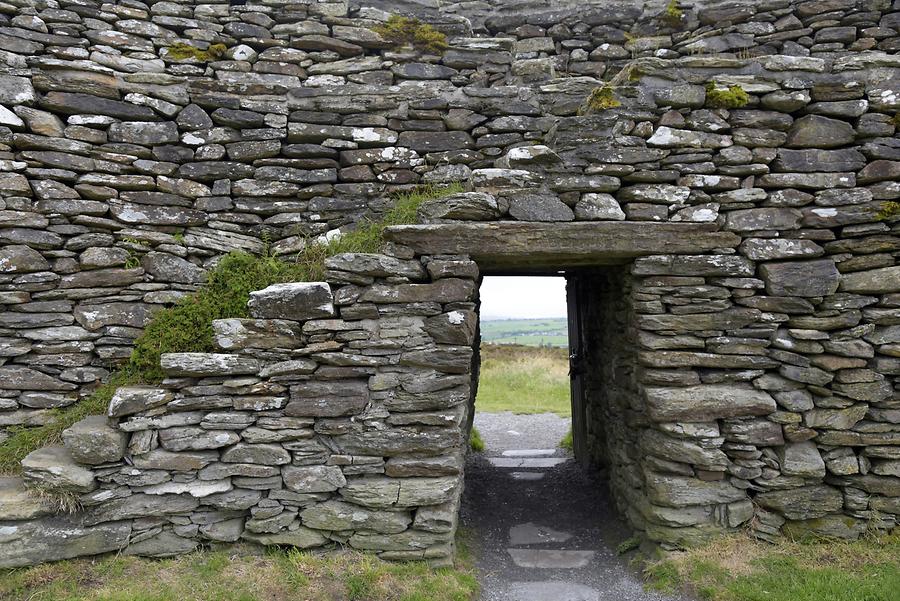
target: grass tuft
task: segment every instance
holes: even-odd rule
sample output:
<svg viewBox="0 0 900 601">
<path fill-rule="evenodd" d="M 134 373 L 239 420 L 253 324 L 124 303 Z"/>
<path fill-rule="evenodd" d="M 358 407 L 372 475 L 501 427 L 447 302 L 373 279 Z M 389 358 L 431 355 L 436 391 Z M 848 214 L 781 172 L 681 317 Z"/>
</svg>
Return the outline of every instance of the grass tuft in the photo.
<svg viewBox="0 0 900 601">
<path fill-rule="evenodd" d="M 324 260 L 336 254 L 378 252 L 382 246 L 384 229 L 388 226 L 415 223 L 418 206 L 427 199 L 458 193 L 464 190 L 460 184 L 455 183 L 441 187 L 424 186 L 397 195 L 392 209 L 379 221 L 366 220 L 355 230 L 336 237 L 325 243 L 311 243 L 291 261 L 285 261 L 272 255 L 267 249 L 260 257 L 243 252 L 233 252 L 223 256 L 207 275 L 207 281 L 198 292 L 183 299 L 173 307 L 159 310 L 136 341 L 130 359 L 112 374 L 107 382 L 88 397 L 68 407 L 54 410 L 47 424 L 33 428 L 19 427 L 9 429 L 10 437 L 0 445 L 0 474 L 19 474 L 21 460 L 31 451 L 60 441 L 62 431 L 87 416 L 105 413 L 112 397 L 118 387 L 142 383 L 155 384 L 165 378 L 160 366 L 160 355 L 172 352 L 209 352 L 214 350 L 212 320 L 249 317 L 247 302 L 250 292 L 276 283 L 321 280 L 325 273 Z"/>
<path fill-rule="evenodd" d="M 483 452 L 486 447 L 485 443 L 478 430 L 473 426 L 470 433 L 469 440 L 469 445 L 472 451 L 477 452 Z"/>
<path fill-rule="evenodd" d="M 573 432 L 571 428 L 569 430 L 560 441 L 558 444 L 560 448 L 572 451 L 574 450 L 574 445 Z"/>
<path fill-rule="evenodd" d="M 662 15 L 662 19 L 664 23 L 671 27 L 677 27 L 682 23 L 684 16 L 682 9 L 680 8 L 678 0 L 670 0 L 667 5 Z"/>
<path fill-rule="evenodd" d="M 386 22 L 371 29 L 387 40 L 400 47 L 405 46 L 410 46 L 418 50 L 438 54 L 443 54 L 449 46 L 446 35 L 435 29 L 429 24 L 425 24 L 415 18 L 404 17 L 399 15 L 391 15 Z"/>
<path fill-rule="evenodd" d="M 706 105 L 710 108 L 719 108 L 730 109 L 741 108 L 747 105 L 750 101 L 750 96 L 740 85 L 733 85 L 723 89 L 714 82 L 709 82 L 706 87 Z"/>
</svg>

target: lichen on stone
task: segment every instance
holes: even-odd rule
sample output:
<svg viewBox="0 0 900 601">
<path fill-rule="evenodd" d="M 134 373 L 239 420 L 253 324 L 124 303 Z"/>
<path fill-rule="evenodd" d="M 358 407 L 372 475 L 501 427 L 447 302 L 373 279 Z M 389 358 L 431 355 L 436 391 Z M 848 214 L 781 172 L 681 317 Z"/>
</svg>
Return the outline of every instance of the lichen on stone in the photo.
<svg viewBox="0 0 900 601">
<path fill-rule="evenodd" d="M 739 85 L 731 85 L 724 89 L 720 87 L 714 82 L 709 82 L 706 87 L 706 106 L 710 108 L 723 108 L 728 109 L 741 108 L 747 105 L 750 100 L 749 94 Z"/>
<path fill-rule="evenodd" d="M 194 59 L 202 62 L 206 62 L 219 59 L 223 56 L 227 49 L 226 44 L 212 44 L 205 50 L 184 42 L 178 42 L 166 47 L 166 58 L 173 60 L 181 60 Z"/>
<path fill-rule="evenodd" d="M 587 100 L 587 107 L 592 110 L 597 111 L 607 110 L 621 106 L 621 102 L 615 97 L 613 87 L 609 85 L 604 85 L 593 90 Z"/>
<path fill-rule="evenodd" d="M 882 203 L 880 211 L 876 214 L 876 220 L 881 221 L 888 221 L 900 218 L 900 202 L 891 201 L 887 201 Z"/>
<path fill-rule="evenodd" d="M 409 46 L 421 51 L 437 54 L 442 54 L 449 46 L 446 35 L 435 29 L 430 25 L 422 22 L 415 18 L 405 17 L 398 15 L 392 15 L 385 23 L 376 26 L 371 29 L 380 35 L 385 39 L 393 43 L 398 47 Z"/>
</svg>

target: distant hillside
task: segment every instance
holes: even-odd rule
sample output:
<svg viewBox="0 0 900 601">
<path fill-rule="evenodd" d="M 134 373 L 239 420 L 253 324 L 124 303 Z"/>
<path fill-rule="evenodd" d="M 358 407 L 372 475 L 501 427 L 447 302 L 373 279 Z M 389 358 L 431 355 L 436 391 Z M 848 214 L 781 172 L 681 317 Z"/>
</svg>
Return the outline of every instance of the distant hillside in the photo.
<svg viewBox="0 0 900 601">
<path fill-rule="evenodd" d="M 546 345 L 564 347 L 568 347 L 567 324 L 567 318 L 545 318 L 541 319 L 523 319 L 481 320 L 481 334 L 482 342 L 490 344 L 517 344 L 533 346 Z"/>
</svg>

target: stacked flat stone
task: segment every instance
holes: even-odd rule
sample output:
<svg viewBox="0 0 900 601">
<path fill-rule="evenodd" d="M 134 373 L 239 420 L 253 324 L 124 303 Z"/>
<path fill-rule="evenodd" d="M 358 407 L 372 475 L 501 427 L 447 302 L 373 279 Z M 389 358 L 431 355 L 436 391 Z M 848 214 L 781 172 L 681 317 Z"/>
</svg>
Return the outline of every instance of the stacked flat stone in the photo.
<svg viewBox="0 0 900 601">
<path fill-rule="evenodd" d="M 467 192 L 424 204 L 419 215 L 425 224 L 520 221 L 566 226 L 573 221 L 689 222 L 732 234 L 734 245 L 688 254 L 646 256 L 596 277 L 589 330 L 596 373 L 589 377 L 591 455 L 608 466 L 621 511 L 652 540 L 679 547 L 751 521 L 759 536 L 812 532 L 853 538 L 870 525 L 890 529 L 900 514 L 900 277 L 897 210 L 900 157 L 896 116 L 900 108 L 900 6 L 885 0 L 696 4 L 675 24 L 660 17 L 665 3 L 622 3 L 455 3 L 424 11 L 420 3 L 338 2 L 154 3 L 14 0 L 0 9 L 0 427 L 37 425 L 97 387 L 158 309 L 197 289 L 210 266 L 227 251 L 270 249 L 285 257 L 390 208 L 389 193 L 418 184 L 464 183 Z M 24 480 L 0 480 L 0 565 L 20 565 L 112 550 L 160 556 L 239 539 L 307 547 L 342 543 L 398 559 L 425 558 L 440 563 L 451 557 L 469 418 L 478 267 L 469 257 L 416 250 L 399 237 L 381 254 L 331 258 L 325 283 L 285 285 L 252 294 L 253 319 L 216 322 L 217 354 L 164 356 L 162 386 L 120 389 L 105 417 L 92 417 L 67 431 L 62 445 L 36 451 L 24 463 Z M 388 11 L 418 14 L 449 34 L 449 49 L 440 56 L 393 46 L 369 28 L 387 19 Z M 709 109 L 706 85 L 739 86 L 750 95 L 745 107 Z M 26 487 L 73 494 L 86 509 L 75 516 L 58 515 Z M 592 91 L 618 75 L 613 92 L 620 106 L 597 112 L 584 106 Z M 179 42 L 210 52 L 185 59 Z"/>
</svg>

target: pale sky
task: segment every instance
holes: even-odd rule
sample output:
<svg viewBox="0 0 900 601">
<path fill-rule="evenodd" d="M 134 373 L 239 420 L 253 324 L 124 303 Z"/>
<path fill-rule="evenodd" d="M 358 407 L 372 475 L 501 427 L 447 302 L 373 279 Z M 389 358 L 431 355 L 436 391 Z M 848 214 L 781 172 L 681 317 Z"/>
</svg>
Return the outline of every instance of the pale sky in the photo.
<svg viewBox="0 0 900 601">
<path fill-rule="evenodd" d="M 481 317 L 485 319 L 508 318 L 530 318 L 567 317 L 565 286 L 565 277 L 509 276 L 486 276 L 480 288 L 481 306 Z"/>
</svg>

